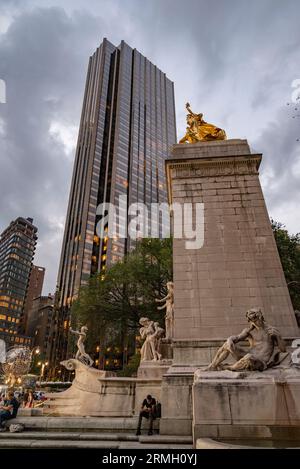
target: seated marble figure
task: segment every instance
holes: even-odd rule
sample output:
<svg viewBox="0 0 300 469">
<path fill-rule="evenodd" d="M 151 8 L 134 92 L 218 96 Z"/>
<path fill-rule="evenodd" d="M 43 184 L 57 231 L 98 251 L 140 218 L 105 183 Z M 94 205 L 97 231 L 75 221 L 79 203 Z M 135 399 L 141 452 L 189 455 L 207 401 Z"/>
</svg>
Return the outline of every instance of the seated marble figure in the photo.
<svg viewBox="0 0 300 469">
<path fill-rule="evenodd" d="M 254 370 L 261 371 L 280 363 L 280 352 L 286 352 L 285 343 L 277 329 L 267 324 L 260 309 L 251 309 L 246 312 L 246 317 L 250 325 L 242 331 L 239 335 L 234 336 L 230 336 L 218 350 L 210 365 L 206 369 L 206 371 L 227 369 L 234 371 L 247 370 L 252 371 Z M 234 364 L 230 365 L 222 364 L 230 354 L 236 360 Z M 248 347 L 240 343 L 248 340 Z"/>
</svg>

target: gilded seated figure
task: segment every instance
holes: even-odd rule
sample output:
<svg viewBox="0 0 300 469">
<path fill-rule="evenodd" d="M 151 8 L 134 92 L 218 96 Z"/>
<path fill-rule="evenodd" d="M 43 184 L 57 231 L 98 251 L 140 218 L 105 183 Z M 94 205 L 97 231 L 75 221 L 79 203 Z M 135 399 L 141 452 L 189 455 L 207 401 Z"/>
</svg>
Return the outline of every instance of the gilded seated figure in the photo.
<svg viewBox="0 0 300 469">
<path fill-rule="evenodd" d="M 188 111 L 187 117 L 187 121 L 188 127 L 187 127 L 185 136 L 178 143 L 186 143 L 184 142 L 192 143 L 196 143 L 200 141 L 223 140 L 227 138 L 224 130 L 206 122 L 203 119 L 203 113 L 197 114 L 193 113 L 190 107 L 190 103 L 186 103 L 186 108 Z"/>
</svg>

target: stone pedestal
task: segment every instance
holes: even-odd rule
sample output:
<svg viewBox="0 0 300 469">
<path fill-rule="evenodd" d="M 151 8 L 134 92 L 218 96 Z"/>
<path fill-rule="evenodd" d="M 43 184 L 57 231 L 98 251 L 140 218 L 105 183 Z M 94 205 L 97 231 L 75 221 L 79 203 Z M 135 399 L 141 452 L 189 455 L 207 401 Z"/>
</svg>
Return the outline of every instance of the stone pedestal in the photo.
<svg viewBox="0 0 300 469">
<path fill-rule="evenodd" d="M 172 364 L 172 360 L 162 359 L 164 360 L 156 361 L 145 361 L 141 363 L 138 369 L 137 376 L 138 379 L 162 379 L 162 376 L 167 372 L 169 368 Z"/>
<path fill-rule="evenodd" d="M 204 246 L 198 249 L 187 249 L 186 239 L 174 239 L 173 248 L 174 290 L 174 323 L 173 364 L 163 380 L 161 433 L 176 433 L 182 422 L 187 432 L 191 432 L 193 374 L 197 368 L 208 364 L 218 348 L 228 336 L 239 333 L 246 325 L 245 312 L 251 308 L 261 308 L 267 322 L 278 328 L 285 338 L 297 337 L 299 332 L 273 234 L 260 183 L 258 171 L 262 155 L 251 153 L 246 139 L 221 141 L 203 142 L 189 145 L 174 145 L 171 157 L 166 162 L 169 204 L 180 204 L 191 203 L 194 208 L 198 202 L 204 204 Z M 179 404 L 173 403 L 175 395 Z M 173 224 L 179 223 L 175 218 Z"/>
<path fill-rule="evenodd" d="M 87 366 L 75 359 L 71 359 L 61 363 L 69 370 L 75 370 L 75 378 L 72 383 L 71 387 L 64 391 L 55 393 L 47 393 L 44 408 L 44 415 L 71 416 L 81 416 L 119 418 L 122 417 L 126 418 L 137 417 L 144 399 L 149 393 L 161 402 L 161 389 L 162 377 L 171 365 L 171 360 L 163 360 L 159 362 L 145 362 L 139 367 L 138 378 L 124 377 L 116 377 L 114 373 L 95 369 Z"/>
<path fill-rule="evenodd" d="M 275 368 L 262 372 L 233 372 L 229 371 L 211 372 L 196 371 L 193 388 L 193 430 L 194 442 L 199 438 L 215 438 L 219 440 L 259 441 L 264 440 L 291 440 L 299 437 L 300 425 L 300 370 L 293 368 Z"/>
</svg>

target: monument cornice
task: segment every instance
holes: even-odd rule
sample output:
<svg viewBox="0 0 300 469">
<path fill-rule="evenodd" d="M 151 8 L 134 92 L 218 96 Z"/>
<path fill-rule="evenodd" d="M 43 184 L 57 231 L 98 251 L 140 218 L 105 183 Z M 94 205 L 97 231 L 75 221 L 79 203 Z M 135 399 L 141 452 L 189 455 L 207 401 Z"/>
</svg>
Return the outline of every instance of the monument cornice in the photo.
<svg viewBox="0 0 300 469">
<path fill-rule="evenodd" d="M 182 179 L 180 178 L 186 179 L 194 177 L 220 177 L 236 175 L 259 175 L 258 170 L 261 162 L 262 156 L 261 154 L 248 154 L 250 153 L 242 155 L 210 157 L 191 158 L 189 157 L 177 158 L 170 158 L 165 161 L 169 199 L 171 203 L 171 180 Z M 174 169 L 176 173 L 174 176 Z"/>
</svg>

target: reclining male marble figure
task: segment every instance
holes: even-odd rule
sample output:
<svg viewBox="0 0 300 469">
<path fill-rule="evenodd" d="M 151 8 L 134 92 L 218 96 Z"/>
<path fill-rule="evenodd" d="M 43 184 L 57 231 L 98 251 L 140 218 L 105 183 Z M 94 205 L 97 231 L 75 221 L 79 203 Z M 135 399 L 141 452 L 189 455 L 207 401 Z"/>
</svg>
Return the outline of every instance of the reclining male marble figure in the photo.
<svg viewBox="0 0 300 469">
<path fill-rule="evenodd" d="M 245 328 L 239 335 L 234 336 L 230 336 L 218 350 L 210 365 L 206 369 L 206 371 L 227 369 L 234 371 L 248 370 L 251 371 L 255 370 L 262 371 L 279 363 L 279 358 L 280 352 L 286 352 L 285 344 L 278 330 L 272 326 L 266 324 L 264 317 L 260 309 L 251 309 L 246 312 L 246 317 L 249 323 L 249 327 Z M 237 360 L 233 365 L 221 365 L 230 354 Z M 248 341 L 250 346 L 246 347 L 239 343 L 244 341 Z"/>
</svg>

